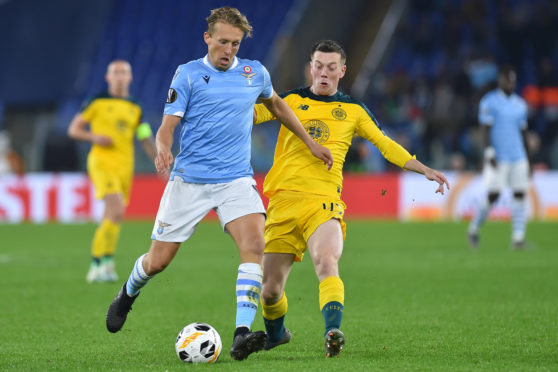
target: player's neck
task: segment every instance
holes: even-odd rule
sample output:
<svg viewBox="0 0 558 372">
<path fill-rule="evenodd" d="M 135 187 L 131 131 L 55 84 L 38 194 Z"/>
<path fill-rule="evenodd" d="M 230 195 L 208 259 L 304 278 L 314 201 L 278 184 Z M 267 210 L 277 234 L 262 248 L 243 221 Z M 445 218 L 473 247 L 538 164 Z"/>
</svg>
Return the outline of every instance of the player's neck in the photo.
<svg viewBox="0 0 558 372">
<path fill-rule="evenodd" d="M 310 87 L 310 91 L 314 94 L 318 96 L 334 96 L 337 92 L 338 90 L 336 89 L 332 92 L 327 92 L 323 94 L 317 92 L 313 85 L 311 86 Z"/>
<path fill-rule="evenodd" d="M 112 89 L 109 87 L 108 91 L 111 96 L 121 98 L 128 98 L 129 96 L 129 90 L 127 89 L 122 89 L 112 88 Z"/>
</svg>

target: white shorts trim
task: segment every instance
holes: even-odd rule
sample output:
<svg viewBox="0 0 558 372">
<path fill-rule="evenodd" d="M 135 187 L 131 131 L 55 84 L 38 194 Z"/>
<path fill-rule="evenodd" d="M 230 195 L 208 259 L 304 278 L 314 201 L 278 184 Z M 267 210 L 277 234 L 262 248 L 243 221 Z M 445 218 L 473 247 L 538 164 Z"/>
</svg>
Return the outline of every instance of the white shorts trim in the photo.
<svg viewBox="0 0 558 372">
<path fill-rule="evenodd" d="M 184 242 L 192 236 L 198 223 L 213 209 L 217 214 L 224 230 L 226 224 L 236 219 L 249 214 L 258 213 L 266 214 L 260 195 L 255 187 L 256 181 L 250 177 L 243 177 L 227 183 L 209 184 L 186 183 L 178 176 L 168 182 L 161 200 L 151 237 L 154 240 L 168 242 Z"/>
<path fill-rule="evenodd" d="M 529 166 L 527 160 L 510 163 L 498 163 L 496 168 L 486 164 L 483 170 L 483 175 L 485 184 L 489 192 L 501 192 L 504 188 L 509 187 L 512 191 L 525 192 L 528 190 L 529 184 Z"/>
</svg>

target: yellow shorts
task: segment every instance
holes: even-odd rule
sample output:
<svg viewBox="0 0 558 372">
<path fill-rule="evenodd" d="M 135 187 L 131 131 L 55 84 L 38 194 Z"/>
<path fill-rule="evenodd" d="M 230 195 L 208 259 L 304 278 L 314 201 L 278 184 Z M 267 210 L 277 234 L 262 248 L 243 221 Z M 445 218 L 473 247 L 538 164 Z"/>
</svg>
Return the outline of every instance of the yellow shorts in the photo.
<svg viewBox="0 0 558 372">
<path fill-rule="evenodd" d="M 127 167 L 118 168 L 111 164 L 91 156 L 88 159 L 87 167 L 89 176 L 94 186 L 96 198 L 102 199 L 109 194 L 122 194 L 124 198 L 124 203 L 127 205 L 129 201 L 129 196 L 133 175 L 133 171 Z"/>
<path fill-rule="evenodd" d="M 271 197 L 267 211 L 267 217 L 265 225 L 265 253 L 289 253 L 295 255 L 295 261 L 301 262 L 307 247 L 307 242 L 309 238 L 320 225 L 331 219 L 336 219 L 340 222 L 343 234 L 345 240 L 346 226 L 343 217 L 346 206 L 340 199 L 331 197 L 292 191 L 280 191 Z"/>
</svg>

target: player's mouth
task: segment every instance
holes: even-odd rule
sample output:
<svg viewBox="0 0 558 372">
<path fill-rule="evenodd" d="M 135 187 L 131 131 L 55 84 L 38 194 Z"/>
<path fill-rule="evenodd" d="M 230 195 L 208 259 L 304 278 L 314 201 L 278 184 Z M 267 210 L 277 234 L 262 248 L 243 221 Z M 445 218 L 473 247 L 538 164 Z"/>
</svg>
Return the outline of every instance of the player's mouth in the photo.
<svg viewBox="0 0 558 372">
<path fill-rule="evenodd" d="M 221 64 L 226 65 L 228 65 L 230 61 L 230 59 L 226 57 L 221 57 L 219 60 Z"/>
<path fill-rule="evenodd" d="M 329 83 L 324 81 L 322 81 L 321 83 L 320 81 L 320 86 L 325 87 L 329 86 Z"/>
</svg>

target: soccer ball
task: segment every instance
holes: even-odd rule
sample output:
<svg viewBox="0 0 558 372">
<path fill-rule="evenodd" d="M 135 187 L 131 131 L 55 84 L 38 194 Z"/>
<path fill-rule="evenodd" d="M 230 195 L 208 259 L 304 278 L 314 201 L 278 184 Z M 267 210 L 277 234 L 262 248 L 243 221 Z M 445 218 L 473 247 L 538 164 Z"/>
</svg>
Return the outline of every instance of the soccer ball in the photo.
<svg viewBox="0 0 558 372">
<path fill-rule="evenodd" d="M 187 363 L 214 363 L 218 358 L 222 349 L 222 344 L 220 336 L 214 328 L 208 324 L 197 322 L 188 325 L 183 328 L 178 335 L 176 340 L 175 347 L 178 356 L 181 361 Z"/>
</svg>

